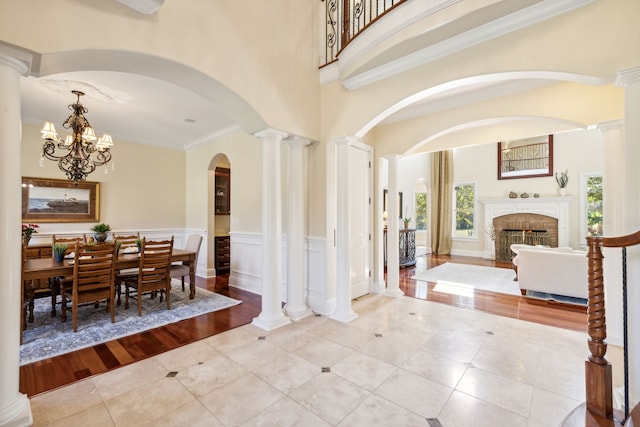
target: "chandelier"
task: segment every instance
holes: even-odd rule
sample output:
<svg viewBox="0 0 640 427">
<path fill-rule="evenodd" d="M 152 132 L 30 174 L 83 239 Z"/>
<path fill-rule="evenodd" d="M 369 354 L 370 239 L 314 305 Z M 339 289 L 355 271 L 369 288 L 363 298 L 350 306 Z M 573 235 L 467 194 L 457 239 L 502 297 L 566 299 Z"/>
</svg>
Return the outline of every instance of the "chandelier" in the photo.
<svg viewBox="0 0 640 427">
<path fill-rule="evenodd" d="M 80 181 L 85 181 L 87 176 L 94 171 L 96 167 L 107 164 L 112 158 L 110 148 L 113 144 L 110 134 L 105 134 L 96 141 L 95 133 L 89 122 L 84 116 L 88 111 L 80 102 L 80 98 L 84 93 L 73 89 L 72 93 L 77 96 L 76 102 L 67 106 L 73 112 L 62 125 L 66 129 L 72 129 L 72 135 L 67 135 L 64 140 L 59 138 L 53 123 L 47 121 L 41 131 L 42 136 L 44 140 L 42 148 L 41 167 L 45 157 L 50 160 L 57 161 L 59 167 L 66 175 L 69 180 L 73 180 L 76 184 Z M 58 154 L 55 153 L 58 148 Z"/>
</svg>

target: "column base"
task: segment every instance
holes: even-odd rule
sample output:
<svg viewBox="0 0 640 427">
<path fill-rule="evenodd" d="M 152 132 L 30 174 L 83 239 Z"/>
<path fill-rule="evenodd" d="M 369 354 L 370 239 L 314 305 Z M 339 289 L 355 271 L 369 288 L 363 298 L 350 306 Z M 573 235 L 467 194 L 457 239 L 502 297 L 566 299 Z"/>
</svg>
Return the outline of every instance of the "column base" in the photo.
<svg viewBox="0 0 640 427">
<path fill-rule="evenodd" d="M 382 291 L 382 295 L 389 297 L 397 298 L 405 295 L 404 294 L 400 289 L 386 289 L 383 293 Z"/>
<path fill-rule="evenodd" d="M 373 286 L 372 293 L 381 294 L 385 291 L 386 283 L 384 280 L 380 280 L 382 281 L 375 282 Z"/>
<path fill-rule="evenodd" d="M 0 426 L 5 427 L 24 427 L 33 425 L 33 419 L 30 406 L 30 401 L 26 395 L 20 393 L 17 398 L 12 404 L 5 408 L 0 408 Z"/>
<path fill-rule="evenodd" d="M 347 323 L 358 318 L 358 316 L 355 312 L 351 311 L 352 312 L 335 312 L 330 315 L 329 318 L 345 323 Z"/>
<path fill-rule="evenodd" d="M 297 321 L 310 316 L 314 313 L 310 308 L 306 307 L 291 307 L 285 306 L 285 312 L 288 317 L 293 321 Z"/>
<path fill-rule="evenodd" d="M 264 316 L 262 312 L 259 316 L 253 319 L 252 324 L 260 328 L 268 331 L 276 329 L 287 325 L 291 323 L 290 319 L 281 312 L 280 315 L 272 317 Z"/>
</svg>

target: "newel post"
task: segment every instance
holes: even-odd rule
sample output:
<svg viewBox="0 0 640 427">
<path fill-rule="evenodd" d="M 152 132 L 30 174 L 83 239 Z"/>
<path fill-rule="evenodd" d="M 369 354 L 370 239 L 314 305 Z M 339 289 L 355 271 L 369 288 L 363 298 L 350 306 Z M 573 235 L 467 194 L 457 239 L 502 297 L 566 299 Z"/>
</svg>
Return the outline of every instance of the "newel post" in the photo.
<svg viewBox="0 0 640 427">
<path fill-rule="evenodd" d="M 586 398 L 586 406 L 588 411 L 607 420 L 613 417 L 612 392 L 612 367 L 604 357 L 608 347 L 605 341 L 606 335 L 606 325 L 604 287 L 602 264 L 603 257 L 601 249 L 602 245 L 602 237 L 587 237 L 588 251 L 588 331 L 589 337 L 588 346 L 591 354 L 585 362 Z"/>
</svg>

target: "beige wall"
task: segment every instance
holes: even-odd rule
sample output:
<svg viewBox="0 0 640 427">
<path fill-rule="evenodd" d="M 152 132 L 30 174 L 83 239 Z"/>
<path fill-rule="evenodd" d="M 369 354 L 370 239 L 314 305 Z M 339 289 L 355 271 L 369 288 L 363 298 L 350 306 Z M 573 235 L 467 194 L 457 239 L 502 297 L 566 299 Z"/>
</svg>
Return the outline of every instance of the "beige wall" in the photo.
<svg viewBox="0 0 640 427">
<path fill-rule="evenodd" d="M 186 183 L 185 172 L 186 152 L 115 140 L 112 151 L 115 170 L 109 164 L 109 174 L 104 174 L 104 166 L 96 169 L 89 177 L 88 181 L 96 181 L 100 183 L 100 221 L 110 224 L 113 230 L 181 229 L 185 227 L 185 193 Z M 33 177 L 67 179 L 54 161 L 46 160 L 42 169 L 39 164 L 41 145 L 40 126 L 23 125 L 22 146 L 22 175 Z M 63 232 L 88 232 L 93 223 L 78 223 L 54 224 L 42 223 L 40 233 Z"/>
<path fill-rule="evenodd" d="M 316 0 L 278 0 L 278 5 L 260 0 L 225 1 L 194 0 L 186 8 L 181 1 L 167 1 L 155 15 L 143 15 L 115 2 L 78 2 L 74 0 L 41 1 L 5 0 L 0 3 L 0 40 L 43 54 L 86 50 L 87 59 L 72 65 L 84 70 L 91 56 L 91 66 L 135 68 L 137 60 L 133 57 L 126 63 L 100 63 L 100 56 L 105 57 L 109 50 L 149 55 L 187 66 L 204 73 L 225 88 L 218 91 L 220 107 L 240 120 L 244 103 L 265 121 L 261 125 L 316 139 L 319 135 L 319 79 L 317 50 L 319 33 L 319 9 Z M 163 72 L 169 78 L 170 69 L 158 70 L 144 66 L 140 57 L 140 74 Z M 49 69 L 62 69 L 71 66 L 62 61 L 52 63 L 44 61 Z M 189 84 L 188 78 L 173 80 L 178 84 Z M 260 125 L 255 119 L 246 125 Z"/>
<path fill-rule="evenodd" d="M 186 220 L 188 228 L 203 229 L 207 228 L 209 212 L 213 212 L 212 202 L 208 185 L 209 170 L 212 162 L 216 156 L 223 154 L 229 159 L 231 174 L 231 214 L 229 218 L 231 232 L 256 233 L 261 233 L 262 154 L 260 140 L 250 135 L 239 132 L 221 137 L 213 141 L 199 145 L 188 150 L 186 157 L 186 203 L 188 207 Z"/>
<path fill-rule="evenodd" d="M 354 135 L 376 116 L 407 97 L 455 80 L 497 73 L 505 73 L 521 71 L 553 71 L 613 80 L 618 70 L 640 63 L 640 50 L 635 48 L 640 38 L 640 28 L 635 19 L 640 13 L 640 3 L 635 0 L 606 0 L 595 2 L 571 12 L 453 54 L 356 90 L 348 91 L 338 81 L 322 86 L 322 108 L 323 134 L 329 136 Z M 424 139 L 432 134 L 424 134 Z"/>
</svg>

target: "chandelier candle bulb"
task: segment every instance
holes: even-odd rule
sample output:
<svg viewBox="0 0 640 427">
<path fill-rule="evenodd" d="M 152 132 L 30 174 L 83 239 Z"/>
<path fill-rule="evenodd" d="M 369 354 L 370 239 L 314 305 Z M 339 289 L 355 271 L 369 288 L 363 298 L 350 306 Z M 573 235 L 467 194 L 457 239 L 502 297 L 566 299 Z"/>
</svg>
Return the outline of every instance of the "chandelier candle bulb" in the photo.
<svg viewBox="0 0 640 427">
<path fill-rule="evenodd" d="M 94 171 L 96 167 L 108 164 L 112 157 L 110 147 L 114 145 L 110 134 L 105 134 L 98 139 L 90 123 L 84 116 L 88 111 L 80 102 L 80 96 L 84 96 L 83 92 L 75 90 L 71 92 L 78 97 L 76 102 L 68 106 L 73 112 L 62 125 L 66 129 L 72 129 L 72 135 L 68 135 L 64 140 L 59 138 L 53 123 L 46 122 L 41 131 L 44 142 L 42 147 L 41 166 L 45 166 L 42 159 L 46 158 L 57 162 L 59 167 L 66 175 L 68 179 L 78 183 L 78 181 L 85 181 L 88 175 Z M 60 150 L 67 150 L 61 154 Z"/>
</svg>

